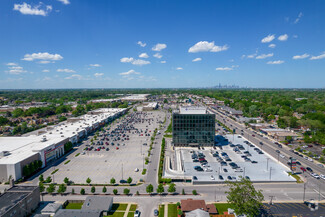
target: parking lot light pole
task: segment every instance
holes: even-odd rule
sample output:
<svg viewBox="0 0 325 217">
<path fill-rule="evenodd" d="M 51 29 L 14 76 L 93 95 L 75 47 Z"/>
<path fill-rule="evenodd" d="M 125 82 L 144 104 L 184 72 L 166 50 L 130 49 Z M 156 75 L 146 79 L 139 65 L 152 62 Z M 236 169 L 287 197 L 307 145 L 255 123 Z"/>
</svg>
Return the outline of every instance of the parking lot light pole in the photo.
<svg viewBox="0 0 325 217">
<path fill-rule="evenodd" d="M 271 180 L 271 177 L 272 167 L 270 167 L 270 171 L 269 180 Z"/>
<path fill-rule="evenodd" d="M 267 158 L 267 162 L 266 166 L 267 168 L 266 168 L 268 172 L 268 167 L 269 158 Z"/>
</svg>

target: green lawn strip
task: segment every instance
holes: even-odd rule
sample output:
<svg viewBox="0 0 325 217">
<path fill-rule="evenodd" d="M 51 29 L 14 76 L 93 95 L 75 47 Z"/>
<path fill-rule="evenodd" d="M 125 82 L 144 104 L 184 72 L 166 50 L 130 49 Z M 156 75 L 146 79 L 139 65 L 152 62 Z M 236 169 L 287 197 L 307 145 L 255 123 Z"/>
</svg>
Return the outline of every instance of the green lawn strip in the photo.
<svg viewBox="0 0 325 217">
<path fill-rule="evenodd" d="M 64 163 L 65 164 L 67 164 L 71 161 L 69 160 Z"/>
<path fill-rule="evenodd" d="M 111 211 L 112 210 L 124 211 L 127 209 L 127 205 L 129 204 L 125 204 L 113 203 Z"/>
<path fill-rule="evenodd" d="M 175 204 L 168 204 L 168 217 L 177 217 L 177 205 Z"/>
<path fill-rule="evenodd" d="M 301 177 L 295 174 L 293 174 L 290 172 L 287 173 L 294 178 L 295 178 L 297 183 L 304 183 L 302 179 L 300 178 Z"/>
<path fill-rule="evenodd" d="M 129 212 L 127 216 L 128 217 L 134 217 L 134 212 Z"/>
<path fill-rule="evenodd" d="M 74 156 L 76 157 L 80 155 L 80 153 L 78 153 Z"/>
<path fill-rule="evenodd" d="M 231 205 L 228 203 L 218 203 L 214 204 L 220 215 L 224 214 L 224 212 L 228 212 L 228 208 L 231 208 Z"/>
<path fill-rule="evenodd" d="M 123 217 L 125 212 L 109 212 L 107 216 L 103 216 L 106 217 Z"/>
<path fill-rule="evenodd" d="M 129 211 L 135 211 L 137 207 L 137 204 L 131 204 Z"/>
<path fill-rule="evenodd" d="M 52 173 L 51 171 L 51 175 L 55 174 L 59 169 L 54 170 Z"/>
<path fill-rule="evenodd" d="M 81 209 L 83 204 L 84 203 L 70 203 L 64 208 L 67 209 Z"/>
<path fill-rule="evenodd" d="M 159 217 L 164 217 L 164 211 L 165 205 L 161 205 L 160 207 L 159 205 Z"/>
</svg>

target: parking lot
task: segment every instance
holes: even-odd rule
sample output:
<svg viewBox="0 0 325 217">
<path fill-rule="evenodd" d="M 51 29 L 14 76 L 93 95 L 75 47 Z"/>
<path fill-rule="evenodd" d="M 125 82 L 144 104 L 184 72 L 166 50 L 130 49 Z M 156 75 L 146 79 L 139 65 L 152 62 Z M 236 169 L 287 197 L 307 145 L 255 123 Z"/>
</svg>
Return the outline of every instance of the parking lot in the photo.
<svg viewBox="0 0 325 217">
<path fill-rule="evenodd" d="M 287 182 L 296 181 L 295 179 L 289 176 L 286 171 L 290 170 L 275 159 L 266 153 L 256 144 L 252 144 L 239 135 L 228 135 L 223 138 L 219 137 L 220 141 L 219 145 L 215 149 L 211 147 L 202 149 L 194 148 L 177 148 L 176 151 L 180 151 L 184 165 L 185 171 L 184 175 L 188 177 L 192 177 L 193 183 L 216 182 L 222 182 L 226 180 L 235 181 L 239 179 L 239 176 L 247 177 L 254 182 Z"/>
<path fill-rule="evenodd" d="M 77 152 L 73 153 L 73 156 L 69 156 L 70 162 L 65 165 L 66 160 L 52 170 L 59 169 L 55 174 L 55 182 L 61 183 L 66 176 L 75 183 L 85 183 L 88 177 L 93 181 L 90 183 L 102 184 L 106 184 L 110 183 L 110 179 L 114 177 L 117 183 L 130 177 L 133 179 L 133 183 L 145 178 L 141 171 L 146 167 L 144 160 L 148 155 L 148 151 L 150 143 L 150 139 L 154 132 L 155 128 L 159 128 L 160 123 L 164 120 L 165 113 L 160 111 L 136 112 L 132 112 L 109 126 L 104 128 L 105 131 L 100 131 L 99 135 L 96 140 L 91 136 L 79 147 Z M 51 168 L 47 173 L 52 172 Z M 80 153 L 77 157 L 75 153 Z"/>
</svg>

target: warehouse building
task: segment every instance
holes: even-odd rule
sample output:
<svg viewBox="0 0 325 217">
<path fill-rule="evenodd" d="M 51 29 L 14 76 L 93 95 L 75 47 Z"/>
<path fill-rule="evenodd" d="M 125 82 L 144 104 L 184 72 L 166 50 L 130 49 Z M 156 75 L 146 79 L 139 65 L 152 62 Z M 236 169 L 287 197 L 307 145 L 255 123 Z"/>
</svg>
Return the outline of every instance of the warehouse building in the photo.
<svg viewBox="0 0 325 217">
<path fill-rule="evenodd" d="M 215 114 L 211 114 L 207 113 L 207 109 L 204 107 L 198 107 L 191 106 L 187 107 L 182 107 L 178 110 L 173 112 L 173 121 L 172 119 L 173 127 L 173 142 L 174 146 L 188 146 L 192 147 L 205 146 L 213 146 L 215 142 L 214 143 L 215 131 Z"/>
<path fill-rule="evenodd" d="M 151 102 L 147 104 L 148 105 L 143 106 L 142 111 L 149 111 L 156 110 L 158 107 L 158 103 L 156 102 Z"/>
<path fill-rule="evenodd" d="M 98 128 L 115 119 L 126 112 L 127 112 L 127 109 L 113 108 L 104 108 L 92 111 L 85 115 L 76 118 L 72 118 L 55 126 L 51 126 L 29 133 L 28 136 L 14 137 L 0 137 L 0 181 L 3 182 L 7 181 L 10 177 L 17 180 L 23 177 L 23 168 L 27 165 L 37 161 L 42 161 L 42 167 L 45 167 L 48 163 L 61 157 L 64 155 L 64 145 L 68 142 L 74 144 L 80 141 L 84 137 Z"/>
</svg>

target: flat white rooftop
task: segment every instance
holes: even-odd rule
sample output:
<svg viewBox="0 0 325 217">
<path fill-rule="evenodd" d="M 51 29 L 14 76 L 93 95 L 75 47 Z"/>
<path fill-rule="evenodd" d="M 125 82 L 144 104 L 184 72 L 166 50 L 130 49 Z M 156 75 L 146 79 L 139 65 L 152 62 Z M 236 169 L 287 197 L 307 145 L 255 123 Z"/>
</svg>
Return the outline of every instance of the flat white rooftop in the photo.
<svg viewBox="0 0 325 217">
<path fill-rule="evenodd" d="M 180 107 L 180 114 L 207 114 L 207 109 L 204 107 L 191 106 L 187 106 L 185 107 Z"/>
</svg>

